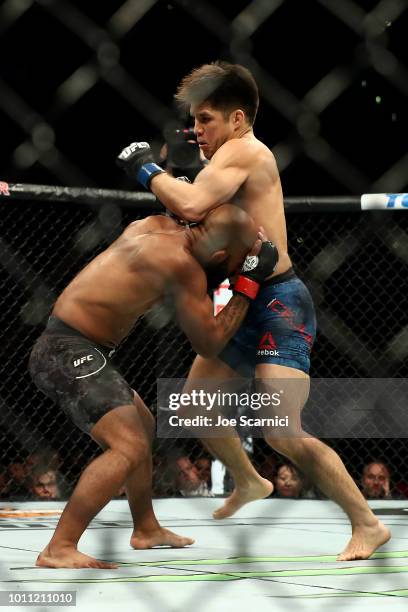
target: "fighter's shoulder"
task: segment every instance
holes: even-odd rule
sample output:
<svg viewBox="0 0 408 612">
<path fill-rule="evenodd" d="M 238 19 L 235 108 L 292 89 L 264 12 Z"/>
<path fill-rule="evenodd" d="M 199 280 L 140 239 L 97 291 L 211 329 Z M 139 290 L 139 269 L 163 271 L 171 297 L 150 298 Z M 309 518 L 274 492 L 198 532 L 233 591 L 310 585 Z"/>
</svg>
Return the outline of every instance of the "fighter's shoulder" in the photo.
<svg viewBox="0 0 408 612">
<path fill-rule="evenodd" d="M 176 222 L 168 216 L 160 215 L 153 215 L 131 222 L 125 229 L 125 233 L 132 234 L 149 234 L 169 230 L 174 230 L 177 226 Z"/>
<path fill-rule="evenodd" d="M 241 159 L 243 155 L 246 156 L 248 149 L 248 141 L 241 138 L 233 138 L 233 139 L 226 141 L 216 152 L 213 157 L 215 159 L 220 157 Z"/>
<path fill-rule="evenodd" d="M 240 138 L 234 138 L 224 143 L 213 157 L 219 156 L 225 159 L 233 160 L 239 165 L 246 166 L 250 165 L 252 166 L 260 164 L 276 164 L 274 156 L 270 149 L 255 137 L 247 138 L 244 137 Z"/>
<path fill-rule="evenodd" d="M 277 165 L 274 155 L 270 149 L 262 142 L 256 138 L 255 138 L 250 141 L 251 150 L 253 155 L 259 163 L 273 164 Z"/>
<path fill-rule="evenodd" d="M 263 143 L 257 139 L 253 139 L 250 146 L 251 162 L 249 179 L 257 181 L 267 180 L 267 182 L 271 181 L 275 181 L 279 179 L 279 173 L 275 157 L 271 150 Z"/>
</svg>

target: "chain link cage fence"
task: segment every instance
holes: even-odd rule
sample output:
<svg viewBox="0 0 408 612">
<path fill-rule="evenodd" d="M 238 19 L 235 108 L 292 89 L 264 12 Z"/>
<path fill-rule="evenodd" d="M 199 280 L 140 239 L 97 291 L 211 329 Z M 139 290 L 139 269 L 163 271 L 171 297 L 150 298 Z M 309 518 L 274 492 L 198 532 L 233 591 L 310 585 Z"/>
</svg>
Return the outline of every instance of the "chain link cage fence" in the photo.
<svg viewBox="0 0 408 612">
<path fill-rule="evenodd" d="M 23 499 L 29 494 L 17 472 L 41 460 L 57 466 L 68 495 L 84 466 L 100 451 L 91 439 L 79 431 L 53 403 L 36 390 L 29 377 L 27 363 L 30 350 L 42 330 L 53 301 L 78 271 L 117 236 L 129 222 L 152 213 L 149 209 L 122 208 L 112 201 L 98 205 L 20 200 L 15 198 L 1 205 L 1 258 L 0 275 L 3 321 L 0 396 L 2 406 L 0 423 L 1 449 L 0 462 L 13 478 L 4 489 L 4 497 Z M 406 278 L 408 258 L 407 215 L 400 211 L 292 213 L 288 212 L 288 235 L 294 266 L 311 290 L 317 310 L 318 334 L 312 357 L 312 378 L 390 378 L 407 376 L 406 332 L 408 323 L 408 294 L 401 279 Z M 139 393 L 152 412 L 156 414 L 156 382 L 158 378 L 184 378 L 195 356 L 184 334 L 159 309 L 140 317 L 132 333 L 116 352 L 115 361 L 125 378 Z M 341 455 L 352 475 L 358 480 L 363 464 L 372 459 L 383 459 L 392 469 L 394 483 L 404 479 L 407 465 L 406 432 L 398 439 L 360 438 L 327 440 Z M 197 439 L 158 439 L 154 444 L 155 473 L 155 490 L 171 494 L 167 483 L 161 482 L 163 461 L 177 450 L 194 460 L 203 454 L 203 448 Z M 258 467 L 274 454 L 262 439 L 254 438 L 252 446 L 252 459 Z"/>
<path fill-rule="evenodd" d="M 195 66 L 220 58 L 249 67 L 258 82 L 261 98 L 255 133 L 275 153 L 286 196 L 407 191 L 408 157 L 406 152 L 408 77 L 405 55 L 408 10 L 403 0 L 304 0 L 238 0 L 232 3 L 215 0 L 111 0 L 100 3 L 84 3 L 77 0 L 5 0 L 0 5 L 0 114 L 2 141 L 0 152 L 1 179 L 10 182 L 41 183 L 110 188 L 131 187 L 111 161 L 130 140 L 149 140 L 158 154 L 168 132 L 181 125 L 171 102 L 178 81 Z M 108 201 L 90 205 L 1 198 L 0 270 L 2 317 L 2 352 L 0 388 L 0 469 L 1 495 L 17 499 L 27 495 L 23 482 L 27 465 L 39 460 L 59 464 L 68 493 L 83 467 L 97 451 L 96 446 L 70 424 L 56 408 L 33 389 L 27 373 L 27 356 L 43 325 L 53 300 L 78 270 L 110 242 L 129 221 L 149 213 L 140 206 L 133 210 Z M 407 220 L 401 211 L 343 212 L 329 211 L 288 213 L 290 252 L 301 277 L 307 282 L 315 300 L 319 326 L 312 362 L 312 377 L 406 377 L 407 369 Z M 154 411 L 158 376 L 183 377 L 194 356 L 177 328 L 157 313 L 143 317 L 116 355 L 120 370 Z M 391 467 L 394 481 L 406 478 L 407 452 L 403 439 L 328 440 L 339 452 L 356 480 L 366 460 L 382 457 Z M 253 443 L 253 461 L 259 465 L 272 452 L 257 438 Z M 202 451 L 197 442 L 189 441 L 186 449 L 192 458 Z M 157 440 L 154 457 L 160 457 L 170 442 Z M 50 62 L 50 52 L 58 61 Z"/>
</svg>

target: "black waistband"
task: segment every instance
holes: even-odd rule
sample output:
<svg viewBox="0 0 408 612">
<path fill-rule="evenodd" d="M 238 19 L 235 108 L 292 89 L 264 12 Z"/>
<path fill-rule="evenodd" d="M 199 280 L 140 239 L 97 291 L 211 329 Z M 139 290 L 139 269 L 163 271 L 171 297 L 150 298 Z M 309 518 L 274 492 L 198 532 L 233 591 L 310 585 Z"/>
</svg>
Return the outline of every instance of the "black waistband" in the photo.
<svg viewBox="0 0 408 612">
<path fill-rule="evenodd" d="M 273 277 L 263 282 L 261 286 L 263 287 L 277 284 L 283 282 L 285 282 L 291 279 L 296 277 L 296 274 L 292 266 L 289 269 L 284 272 Z"/>
<path fill-rule="evenodd" d="M 88 338 L 78 330 L 70 326 L 56 316 L 49 316 L 47 324 L 45 329 L 49 332 L 53 332 L 67 336 L 74 336 L 84 338 L 92 342 L 91 338 Z M 106 345 L 102 345 L 98 343 L 95 344 L 99 347 L 105 351 L 112 352 L 114 349 L 114 347 L 110 347 Z"/>
</svg>

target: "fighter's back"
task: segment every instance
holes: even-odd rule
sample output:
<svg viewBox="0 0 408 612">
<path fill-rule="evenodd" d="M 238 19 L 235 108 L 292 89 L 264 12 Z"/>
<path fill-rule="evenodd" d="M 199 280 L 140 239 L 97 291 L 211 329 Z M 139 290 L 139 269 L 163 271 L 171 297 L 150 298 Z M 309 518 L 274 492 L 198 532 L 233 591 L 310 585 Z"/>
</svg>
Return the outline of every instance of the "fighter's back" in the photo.
<svg viewBox="0 0 408 612">
<path fill-rule="evenodd" d="M 162 297 L 167 278 L 166 271 L 179 250 L 183 249 L 184 240 L 182 236 L 184 230 L 171 219 L 163 216 L 152 216 L 129 225 L 117 240 L 82 269 L 61 294 L 54 307 L 52 314 L 79 331 L 87 337 L 107 346 L 117 345 L 130 331 L 138 317 L 147 310 Z"/>
</svg>

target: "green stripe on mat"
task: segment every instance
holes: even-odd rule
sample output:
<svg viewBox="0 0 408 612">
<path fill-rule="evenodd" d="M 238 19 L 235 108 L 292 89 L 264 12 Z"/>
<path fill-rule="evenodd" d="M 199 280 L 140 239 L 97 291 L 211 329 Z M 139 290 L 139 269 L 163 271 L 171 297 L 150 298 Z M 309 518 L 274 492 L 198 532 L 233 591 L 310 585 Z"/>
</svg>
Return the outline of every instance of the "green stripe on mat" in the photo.
<svg viewBox="0 0 408 612">
<path fill-rule="evenodd" d="M 254 563 L 281 562 L 295 562 L 299 563 L 306 562 L 314 562 L 329 563 L 336 562 L 336 555 L 324 555 L 322 556 L 292 556 L 280 557 L 276 556 L 270 557 L 237 557 L 222 559 L 213 559 L 167 560 L 157 561 L 120 563 L 120 567 L 133 566 L 151 566 L 180 565 L 184 566 L 193 565 L 216 565 Z M 392 552 L 378 552 L 373 554 L 370 559 L 408 558 L 408 551 L 394 551 Z"/>
<path fill-rule="evenodd" d="M 25 583 L 96 583 L 100 584 L 107 583 L 146 582 L 184 582 L 207 581 L 224 581 L 244 579 L 272 577 L 270 578 L 289 577 L 326 576 L 334 576 L 380 574 L 395 574 L 408 572 L 408 566 L 375 566 L 367 567 L 355 566 L 353 567 L 330 568 L 324 569 L 309 569 L 265 571 L 253 572 L 233 572 L 216 574 L 214 573 L 205 573 L 185 575 L 162 575 L 140 576 L 128 576 L 104 578 L 52 579 L 38 579 L 18 580 L 18 582 Z"/>
<path fill-rule="evenodd" d="M 304 599 L 324 598 L 339 597 L 403 597 L 408 597 L 408 590 L 402 590 L 387 591 L 375 592 L 358 592 L 360 591 L 352 592 L 353 591 L 347 592 L 320 593 L 313 595 L 296 595 L 293 597 Z M 290 599 L 294 596 L 281 596 L 282 598 L 286 598 Z"/>
</svg>

